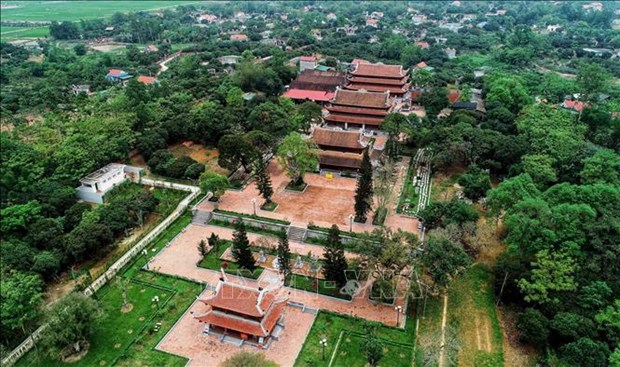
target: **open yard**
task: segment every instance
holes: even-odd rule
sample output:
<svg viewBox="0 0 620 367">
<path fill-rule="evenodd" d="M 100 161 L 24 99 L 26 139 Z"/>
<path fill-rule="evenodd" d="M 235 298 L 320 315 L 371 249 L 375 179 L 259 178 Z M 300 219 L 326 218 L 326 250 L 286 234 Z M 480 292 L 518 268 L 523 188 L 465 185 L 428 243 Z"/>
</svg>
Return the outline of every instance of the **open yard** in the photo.
<svg viewBox="0 0 620 367">
<path fill-rule="evenodd" d="M 4 21 L 77 21 L 81 19 L 98 18 L 107 17 L 112 15 L 117 12 L 128 12 L 145 11 L 198 3 L 197 1 L 172 1 L 169 0 L 165 1 L 97 1 L 95 2 L 89 1 L 3 1 L 2 17 Z"/>
<path fill-rule="evenodd" d="M 219 173 L 226 174 L 229 172 L 218 165 L 218 159 L 219 153 L 217 149 L 207 148 L 200 144 L 192 144 L 188 146 L 181 143 L 167 147 L 176 158 L 188 156 L 196 161 L 205 165 L 207 170 L 208 169 L 214 170 Z"/>
</svg>

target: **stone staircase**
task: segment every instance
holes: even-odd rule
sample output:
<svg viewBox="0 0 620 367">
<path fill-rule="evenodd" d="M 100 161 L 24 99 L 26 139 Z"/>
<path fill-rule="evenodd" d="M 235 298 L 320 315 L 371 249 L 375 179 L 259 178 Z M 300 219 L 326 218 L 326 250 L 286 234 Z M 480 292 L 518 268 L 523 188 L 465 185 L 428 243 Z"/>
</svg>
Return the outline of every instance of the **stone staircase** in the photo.
<svg viewBox="0 0 620 367">
<path fill-rule="evenodd" d="M 305 228 L 298 227 L 291 225 L 290 227 L 289 225 L 288 236 L 289 240 L 299 242 L 304 242 L 306 238 L 307 233 L 307 229 Z"/>
<path fill-rule="evenodd" d="M 192 220 L 192 224 L 198 225 L 205 226 L 207 225 L 212 216 L 212 213 L 208 211 L 196 210 L 194 213 Z"/>
</svg>

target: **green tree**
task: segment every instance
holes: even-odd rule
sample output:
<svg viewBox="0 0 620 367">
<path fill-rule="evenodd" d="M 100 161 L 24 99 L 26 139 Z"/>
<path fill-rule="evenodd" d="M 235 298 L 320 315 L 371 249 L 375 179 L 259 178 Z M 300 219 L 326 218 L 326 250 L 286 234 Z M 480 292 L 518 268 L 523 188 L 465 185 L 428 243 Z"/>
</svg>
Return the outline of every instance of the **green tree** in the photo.
<svg viewBox="0 0 620 367">
<path fill-rule="evenodd" d="M 279 267 L 279 272 L 284 280 L 284 284 L 288 286 L 291 278 L 292 272 L 290 261 L 291 260 L 290 249 L 288 239 L 284 231 L 279 237 L 278 245 L 277 250 L 277 255 Z"/>
<path fill-rule="evenodd" d="M 503 210 L 511 209 L 514 205 L 523 200 L 530 198 L 535 198 L 540 196 L 540 192 L 529 175 L 524 174 L 510 178 L 503 182 L 497 187 L 489 192 L 488 199 L 488 204 L 492 211 L 497 215 Z"/>
<path fill-rule="evenodd" d="M 581 338 L 576 341 L 565 345 L 560 348 L 561 359 L 570 365 L 576 366 L 606 367 L 610 352 L 608 347 L 605 343 L 593 340 L 589 338 Z"/>
<path fill-rule="evenodd" d="M 257 151 L 244 136 L 240 134 L 234 135 L 226 135 L 221 138 L 218 144 L 219 155 L 218 160 L 218 164 L 222 167 L 229 169 L 231 171 L 235 171 L 240 164 L 246 173 L 249 171 L 250 165 L 257 157 Z"/>
<path fill-rule="evenodd" d="M 430 237 L 425 247 L 426 247 L 421 259 L 430 277 L 433 281 L 436 287 L 441 288 L 445 288 L 461 269 L 470 264 L 471 260 L 464 251 L 461 246 L 444 238 Z"/>
<path fill-rule="evenodd" d="M 334 224 L 330 229 L 327 238 L 325 246 L 323 272 L 326 280 L 333 281 L 340 287 L 344 286 L 347 280 L 346 276 L 347 264 L 344 252 L 344 247 L 340 238 L 340 231 L 337 225 Z"/>
<path fill-rule="evenodd" d="M 586 101 L 593 102 L 599 93 L 605 93 L 607 90 L 611 79 L 607 71 L 597 64 L 591 63 L 587 63 L 580 67 L 577 76 L 577 83 L 582 93 L 583 98 L 582 99 Z"/>
<path fill-rule="evenodd" d="M 487 191 L 491 189 L 491 185 L 489 172 L 476 165 L 470 165 L 465 173 L 459 177 L 458 181 L 459 185 L 463 186 L 463 192 L 466 197 L 473 200 L 477 200 L 486 195 Z"/>
<path fill-rule="evenodd" d="M 318 154 L 316 145 L 309 140 L 303 139 L 301 135 L 295 131 L 285 137 L 277 152 L 278 162 L 286 168 L 287 174 L 291 179 L 295 185 L 302 185 L 304 176 L 308 172 L 316 169 L 318 165 Z"/>
<path fill-rule="evenodd" d="M 209 252 L 206 241 L 203 239 L 204 240 L 200 240 L 197 247 L 198 250 L 200 255 L 204 258 L 208 253 Z"/>
<path fill-rule="evenodd" d="M 95 331 L 94 322 L 100 317 L 100 311 L 97 302 L 82 293 L 75 292 L 68 295 L 53 305 L 51 309 L 46 313 L 47 326 L 44 331 L 43 342 L 49 352 L 59 358 L 60 354 L 59 352 L 66 348 L 70 347 L 74 353 L 78 353 L 82 351 Z"/>
<path fill-rule="evenodd" d="M 2 276 L 0 280 L 0 324 L 4 330 L 21 330 L 25 336 L 28 334 L 27 327 L 31 322 L 37 319 L 40 314 L 40 309 L 43 299 L 43 283 L 40 276 L 13 271 Z"/>
<path fill-rule="evenodd" d="M 557 180 L 557 173 L 553 166 L 553 159 L 547 155 L 539 154 L 529 154 L 522 157 L 523 172 L 529 175 L 539 188 L 543 189 Z"/>
<path fill-rule="evenodd" d="M 517 78 L 504 75 L 490 80 L 489 87 L 489 91 L 486 97 L 487 102 L 496 102 L 500 103 L 507 108 L 513 113 L 518 113 L 522 108 L 530 103 L 531 99 L 525 88 Z"/>
<path fill-rule="evenodd" d="M 219 247 L 220 243 L 220 238 L 213 231 L 208 239 L 208 244 L 210 248 L 214 251 L 217 251 Z"/>
<path fill-rule="evenodd" d="M 536 259 L 532 264 L 533 268 L 530 280 L 524 278 L 518 281 L 519 287 L 525 295 L 524 299 L 529 302 L 535 302 L 541 304 L 547 303 L 558 304 L 560 300 L 557 297 L 557 292 L 572 291 L 576 289 L 576 284 L 574 278 L 574 274 L 578 267 L 574 260 L 566 254 L 561 252 L 550 252 L 547 250 L 541 250 L 536 255 Z"/>
<path fill-rule="evenodd" d="M 200 186 L 202 191 L 206 193 L 212 192 L 214 197 L 219 199 L 224 194 L 230 183 L 227 177 L 210 170 L 203 173 L 200 178 Z"/>
<path fill-rule="evenodd" d="M 233 236 L 232 254 L 235 260 L 240 267 L 248 270 L 252 272 L 255 270 L 256 266 L 255 260 L 252 252 L 250 247 L 250 243 L 247 236 L 246 228 L 240 217 L 235 226 L 235 230 Z"/>
<path fill-rule="evenodd" d="M 538 310 L 534 308 L 528 308 L 519 314 L 517 326 L 521 333 L 521 340 L 525 342 L 542 348 L 547 345 L 547 343 L 549 336 L 549 320 Z"/>
<path fill-rule="evenodd" d="M 267 203 L 271 203 L 271 199 L 274 192 L 269 174 L 268 169 L 267 163 L 261 158 L 256 161 L 256 182 L 257 188 Z"/>
<path fill-rule="evenodd" d="M 608 149 L 603 149 L 598 151 L 592 156 L 583 160 L 584 165 L 580 175 L 581 175 L 581 179 L 584 184 L 605 183 L 613 184 L 617 185 L 620 184 L 620 155 Z"/>
<path fill-rule="evenodd" d="M 365 334 L 365 338 L 361 347 L 361 349 L 366 356 L 368 363 L 371 367 L 377 366 L 379 362 L 384 356 L 384 346 L 381 340 L 377 337 L 376 330 L 377 326 L 373 323 L 367 322 L 364 326 Z"/>
<path fill-rule="evenodd" d="M 367 217 L 367 213 L 371 210 L 373 194 L 373 184 L 372 180 L 373 174 L 368 150 L 365 150 L 363 154 L 361 165 L 359 171 L 359 176 L 357 182 L 354 207 L 355 211 L 355 222 L 366 222 Z"/>
</svg>

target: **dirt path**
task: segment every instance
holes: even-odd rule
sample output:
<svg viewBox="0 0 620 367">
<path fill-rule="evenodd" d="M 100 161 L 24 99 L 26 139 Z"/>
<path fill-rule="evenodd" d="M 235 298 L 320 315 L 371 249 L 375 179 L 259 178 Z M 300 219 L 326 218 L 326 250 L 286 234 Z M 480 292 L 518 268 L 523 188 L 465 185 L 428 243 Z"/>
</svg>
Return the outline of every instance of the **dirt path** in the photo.
<svg viewBox="0 0 620 367">
<path fill-rule="evenodd" d="M 447 319 L 447 315 L 448 297 L 446 294 L 444 298 L 441 327 L 441 331 L 440 352 L 438 366 L 440 367 L 444 367 L 445 359 L 445 346 L 446 340 L 445 335 L 445 331 Z"/>
</svg>

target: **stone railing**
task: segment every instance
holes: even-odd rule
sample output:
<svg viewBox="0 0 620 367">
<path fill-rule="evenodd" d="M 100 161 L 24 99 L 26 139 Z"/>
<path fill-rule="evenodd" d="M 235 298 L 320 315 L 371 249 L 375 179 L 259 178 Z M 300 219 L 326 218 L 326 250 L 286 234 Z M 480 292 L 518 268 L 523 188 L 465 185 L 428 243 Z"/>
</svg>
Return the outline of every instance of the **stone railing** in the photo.
<svg viewBox="0 0 620 367">
<path fill-rule="evenodd" d="M 168 227 L 172 223 L 182 215 L 188 207 L 191 202 L 200 194 L 200 188 L 193 186 L 173 183 L 162 181 L 157 181 L 143 178 L 140 181 L 143 185 L 161 187 L 191 192 L 182 200 L 174 211 L 150 232 L 113 264 L 110 267 L 105 273 L 100 276 L 84 290 L 84 294 L 90 296 L 106 284 L 111 279 L 135 256 L 142 252 L 145 247 Z M 42 325 L 18 346 L 9 353 L 7 357 L 2 360 L 1 366 L 9 366 L 13 364 L 33 347 L 35 342 L 40 339 L 42 332 L 46 325 Z"/>
<path fill-rule="evenodd" d="M 326 239 L 328 235 L 328 233 L 323 231 L 308 229 L 306 233 L 306 238 L 321 239 Z M 353 237 L 341 234 L 340 237 L 341 242 L 345 245 L 349 244 L 358 240 L 359 239 L 357 239 Z"/>
<path fill-rule="evenodd" d="M 242 216 L 236 216 L 231 214 L 215 211 L 211 212 L 213 213 L 212 219 L 220 221 L 224 221 L 230 223 L 236 222 L 240 219 L 247 225 L 256 228 L 265 229 L 273 231 L 288 231 L 289 225 L 265 221 L 258 219 L 250 218 Z"/>
</svg>

